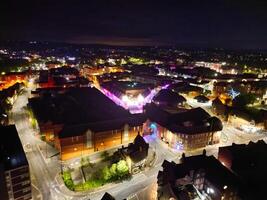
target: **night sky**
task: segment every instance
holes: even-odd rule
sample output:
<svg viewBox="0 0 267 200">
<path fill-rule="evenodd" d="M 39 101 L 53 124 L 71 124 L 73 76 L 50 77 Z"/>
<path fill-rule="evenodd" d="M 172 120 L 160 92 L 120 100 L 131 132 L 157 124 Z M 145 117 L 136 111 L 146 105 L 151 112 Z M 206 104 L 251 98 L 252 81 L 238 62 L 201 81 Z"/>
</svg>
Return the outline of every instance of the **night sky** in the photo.
<svg viewBox="0 0 267 200">
<path fill-rule="evenodd" d="M 29 40 L 52 41 L 78 43 L 95 43 L 117 45 L 177 45 L 195 47 L 214 47 L 237 48 L 256 48 L 267 49 L 267 1 L 262 0 L 183 0 L 185 1 L 173 0 L 152 1 L 146 0 L 138 1 L 122 0 L 105 0 L 83 0 L 85 1 L 75 0 L 71 1 L 65 0 L 47 0 L 43 1 L 33 0 L 1 0 L 0 7 L 0 39 L 5 40 Z"/>
</svg>

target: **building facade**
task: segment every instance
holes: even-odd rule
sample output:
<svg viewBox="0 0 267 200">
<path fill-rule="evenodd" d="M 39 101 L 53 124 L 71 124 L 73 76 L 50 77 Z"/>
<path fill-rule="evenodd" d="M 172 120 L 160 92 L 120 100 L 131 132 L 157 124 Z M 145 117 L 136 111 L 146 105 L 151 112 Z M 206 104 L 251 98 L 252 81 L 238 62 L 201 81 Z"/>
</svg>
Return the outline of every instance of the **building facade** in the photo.
<svg viewBox="0 0 267 200">
<path fill-rule="evenodd" d="M 101 151 L 116 147 L 119 147 L 124 144 L 127 144 L 133 141 L 138 134 L 138 132 L 142 132 L 142 123 L 138 126 L 131 126 L 128 124 L 124 124 L 123 126 L 113 129 L 106 130 L 100 131 L 95 131 L 89 128 L 84 127 L 80 134 L 81 135 L 65 136 L 66 131 L 71 131 L 72 127 L 68 130 L 68 128 L 63 129 L 58 135 L 54 137 L 54 142 L 55 146 L 60 152 L 61 160 L 65 160 L 80 156 L 87 155 L 94 152 Z M 75 133 L 74 131 L 71 133 Z"/>
<path fill-rule="evenodd" d="M 183 156 L 179 165 L 173 162 L 169 162 L 165 160 L 162 165 L 163 170 L 159 172 L 158 177 L 158 187 L 157 196 L 159 200 L 171 200 L 169 199 L 178 200 L 201 199 L 224 200 L 237 200 L 241 199 L 240 194 L 241 183 L 238 177 L 233 173 L 221 164 L 215 157 L 211 156 L 206 156 L 204 151 L 202 155 L 187 157 Z"/>
<path fill-rule="evenodd" d="M 32 199 L 31 186 L 30 171 L 28 163 L 22 146 L 16 129 L 15 125 L 11 125 L 9 126 L 0 126 L 0 132 L 5 134 L 5 140 L 0 141 L 0 150 L 1 148 L 0 156 L 1 160 L 0 171 L 1 175 L 0 176 L 1 196 L 1 200 L 28 200 Z"/>
<path fill-rule="evenodd" d="M 172 148 L 179 150 L 193 150 L 193 149 L 205 147 L 205 146 L 218 143 L 220 138 L 220 132 L 222 129 L 222 124 L 220 120 L 216 117 L 212 117 L 201 108 L 186 110 L 179 113 L 173 114 L 167 112 L 154 105 L 146 106 L 146 112 L 148 116 L 148 119 L 144 125 L 144 135 L 152 135 L 161 139 L 166 143 Z"/>
</svg>

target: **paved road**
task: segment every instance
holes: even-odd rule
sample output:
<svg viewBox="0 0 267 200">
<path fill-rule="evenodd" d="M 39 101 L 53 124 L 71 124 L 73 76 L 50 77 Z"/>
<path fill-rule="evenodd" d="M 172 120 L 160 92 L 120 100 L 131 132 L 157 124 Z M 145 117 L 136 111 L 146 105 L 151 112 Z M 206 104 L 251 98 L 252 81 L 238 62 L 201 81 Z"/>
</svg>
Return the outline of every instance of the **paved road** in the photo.
<svg viewBox="0 0 267 200">
<path fill-rule="evenodd" d="M 36 146 L 43 142 L 34 136 L 34 131 L 31 126 L 27 112 L 25 108 L 28 102 L 29 90 L 25 90 L 27 91 L 20 95 L 14 104 L 10 117 L 11 123 L 15 123 L 17 129 L 23 146 L 25 150 L 26 154 L 30 167 L 34 193 L 33 199 L 53 200 L 58 199 L 65 199 L 62 195 L 58 194 L 56 186 L 54 179 L 56 174 L 59 170 L 59 162 L 51 162 L 48 166 L 45 162 L 40 152 Z M 30 145 L 30 148 L 25 147 Z"/>
<path fill-rule="evenodd" d="M 38 146 L 44 145 L 43 142 L 34 135 L 35 133 L 31 126 L 25 107 L 28 103 L 29 89 L 18 98 L 13 107 L 11 115 L 11 122 L 15 122 L 22 144 L 25 146 L 26 155 L 30 166 L 34 192 L 34 199 L 52 200 L 57 199 L 59 200 L 64 199 L 74 199 L 72 200 L 85 199 L 98 200 L 103 196 L 104 192 L 109 192 L 117 199 L 122 199 L 132 195 L 139 190 L 144 192 L 144 188 L 151 188 L 151 185 L 156 184 L 156 177 L 159 170 L 164 159 L 172 160 L 178 157 L 179 155 L 172 152 L 158 141 L 154 141 L 150 142 L 151 147 L 155 147 L 157 157 L 156 155 L 155 167 L 151 170 L 135 175 L 131 180 L 118 184 L 114 184 L 96 192 L 88 194 L 73 195 L 73 194 L 62 189 L 62 185 L 60 185 L 55 180 L 56 176 L 60 171 L 60 165 L 57 159 L 48 162 L 40 152 Z M 30 149 L 26 148 L 29 143 L 30 145 Z"/>
<path fill-rule="evenodd" d="M 108 192 L 117 199 L 123 199 L 128 197 L 130 199 L 140 199 L 147 200 L 156 199 L 155 195 L 156 187 L 156 180 L 158 172 L 161 168 L 162 161 L 166 160 L 178 162 L 182 152 L 175 152 L 169 148 L 159 140 L 150 140 L 150 146 L 156 150 L 156 159 L 154 166 L 151 170 L 145 171 L 136 175 L 130 180 L 122 183 L 109 185 L 95 192 L 91 193 L 75 194 L 66 190 L 62 183 L 55 181 L 56 176 L 60 171 L 60 164 L 56 157 L 53 159 L 45 159 L 43 155 L 39 152 L 38 146 L 44 146 L 44 142 L 34 136 L 34 131 L 31 127 L 26 110 L 24 109 L 28 101 L 27 99 L 29 95 L 29 89 L 27 92 L 18 97 L 12 110 L 11 121 L 15 122 L 21 140 L 23 145 L 30 144 L 31 148 L 24 151 L 27 151 L 26 155 L 30 165 L 34 194 L 34 199 L 53 200 L 62 200 L 66 199 L 71 200 L 99 200 L 105 192 Z M 238 143 L 247 143 L 251 140 L 266 139 L 266 135 L 262 134 L 246 134 L 233 127 L 231 124 L 224 124 L 224 128 L 222 132 L 226 137 L 228 139 L 219 144 L 210 146 L 207 147 L 207 154 L 217 156 L 219 146 L 229 145 L 233 142 Z M 200 154 L 203 149 L 199 149 L 195 151 L 186 153 L 186 155 L 193 155 Z M 208 104 L 206 108 L 207 110 L 209 108 Z"/>
<path fill-rule="evenodd" d="M 169 161 L 174 160 L 181 156 L 181 154 L 179 153 L 174 153 L 158 140 L 151 140 L 150 142 L 150 146 L 155 148 L 156 152 L 156 160 L 154 164 L 154 166 L 151 170 L 145 171 L 134 176 L 131 180 L 127 181 L 125 181 L 122 183 L 114 185 L 109 188 L 106 188 L 105 191 L 110 193 L 112 195 L 117 199 L 123 199 L 129 197 L 133 198 L 139 195 L 144 196 L 147 192 L 148 199 L 151 199 L 150 196 L 156 193 L 151 193 L 151 190 L 154 189 L 153 185 L 155 185 L 158 172 L 161 168 L 161 164 L 163 163 L 164 159 L 169 160 Z M 102 197 L 103 193 L 103 191 L 92 194 L 88 195 L 88 196 L 92 200 L 98 200 Z M 136 192 L 140 191 L 140 194 Z M 140 198 L 138 199 L 142 199 L 144 198 Z"/>
</svg>

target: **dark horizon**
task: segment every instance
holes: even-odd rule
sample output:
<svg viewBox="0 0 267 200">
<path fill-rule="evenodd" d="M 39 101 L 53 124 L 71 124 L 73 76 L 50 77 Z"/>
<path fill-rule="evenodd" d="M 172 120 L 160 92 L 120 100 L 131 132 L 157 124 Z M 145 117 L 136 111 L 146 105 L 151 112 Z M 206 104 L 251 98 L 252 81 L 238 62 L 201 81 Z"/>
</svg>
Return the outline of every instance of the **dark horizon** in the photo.
<svg viewBox="0 0 267 200">
<path fill-rule="evenodd" d="M 13 0 L 6 2 L 2 2 L 0 17 L 2 26 L 0 33 L 0 39 L 5 40 L 47 41 L 80 44 L 99 44 L 117 46 L 179 46 L 203 48 L 249 49 L 267 49 L 267 27 L 264 25 L 267 20 L 267 14 L 265 11 L 267 7 L 267 2 L 260 0 L 253 1 L 251 0 L 245 1 L 237 0 L 233 2 L 229 0 L 206 0 L 199 2 L 191 0 L 185 2 L 181 2 L 169 0 L 163 2 L 141 1 L 102 1 L 104 0 L 85 2 L 87 1 L 41 1 L 37 2 L 32 0 L 25 2 L 17 2 Z"/>
<path fill-rule="evenodd" d="M 265 49 L 261 48 L 253 48 L 223 47 L 218 46 L 213 47 L 207 46 L 197 46 L 194 44 L 190 44 L 162 45 L 153 45 L 155 44 L 147 45 L 122 45 L 116 44 L 94 43 L 74 43 L 68 42 L 52 41 L 28 40 L 1 40 L 0 38 L 0 47 L 18 47 L 18 44 L 31 45 L 51 45 L 55 47 L 60 47 L 61 45 L 65 46 L 73 46 L 99 48 L 113 48 L 117 49 L 124 48 L 128 49 L 149 48 L 154 48 L 165 49 L 169 48 L 178 50 L 195 51 L 193 50 L 206 51 L 219 51 L 248 52 L 263 53 L 267 52 L 267 46 Z M 20 46 L 21 48 L 25 48 L 25 46 Z"/>
</svg>

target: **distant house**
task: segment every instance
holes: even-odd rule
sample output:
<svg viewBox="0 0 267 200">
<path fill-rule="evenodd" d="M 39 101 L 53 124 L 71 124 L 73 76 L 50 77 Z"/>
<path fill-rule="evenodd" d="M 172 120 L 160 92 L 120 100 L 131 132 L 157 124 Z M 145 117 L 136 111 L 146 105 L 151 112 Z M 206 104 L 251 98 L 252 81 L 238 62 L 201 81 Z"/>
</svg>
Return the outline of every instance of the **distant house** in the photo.
<svg viewBox="0 0 267 200">
<path fill-rule="evenodd" d="M 221 82 L 214 82 L 213 89 L 213 93 L 215 96 L 219 96 L 219 95 L 228 93 L 228 91 L 229 91 L 231 87 L 231 83 L 223 81 Z"/>
<path fill-rule="evenodd" d="M 9 199 L 18 200 L 28 200 L 32 199 L 30 171 L 28 162 L 21 143 L 15 125 L 11 125 L 7 126 L 0 126 L 0 132 L 3 136 L 3 138 L 0 142 L 0 194 L 1 200 L 11 200 Z"/>
<path fill-rule="evenodd" d="M 232 109 L 231 107 L 231 112 L 229 114 L 229 121 L 231 121 L 233 123 L 237 123 L 242 119 L 245 124 L 254 126 L 260 129 L 265 129 L 265 131 L 267 127 L 266 124 L 267 118 L 266 116 L 267 110 L 262 109 L 244 108 L 239 108 L 233 107 Z"/>
<path fill-rule="evenodd" d="M 160 108 L 154 104 L 145 106 L 145 112 L 148 118 L 148 120 L 144 126 L 144 134 L 153 135 L 160 138 L 165 142 L 171 147 L 180 150 L 187 150 L 204 147 L 210 144 L 214 144 L 219 142 L 220 134 L 221 129 L 222 131 L 222 124 L 220 120 L 216 117 L 212 117 L 205 111 L 201 108 L 197 108 L 188 110 L 184 110 L 178 113 L 170 113 Z"/>
<path fill-rule="evenodd" d="M 45 64 L 48 69 L 57 68 L 63 65 L 62 64 L 60 61 L 47 61 Z"/>
<path fill-rule="evenodd" d="M 168 89 L 174 90 L 175 92 L 180 93 L 186 94 L 193 97 L 197 96 L 203 93 L 203 88 L 197 86 L 191 85 L 188 83 L 174 83 L 176 84 L 171 84 Z"/>
<path fill-rule="evenodd" d="M 227 105 L 224 105 L 221 100 L 218 97 L 216 98 L 212 101 L 212 109 L 213 113 L 227 120 L 228 116 L 228 109 Z"/>
<path fill-rule="evenodd" d="M 157 179 L 158 186 L 158 190 L 157 194 L 159 200 L 166 200 L 175 199 L 180 200 L 203 199 L 211 199 L 215 200 L 228 199 L 226 200 L 235 199 L 240 199 L 241 182 L 237 176 L 219 162 L 215 157 L 211 156 L 206 156 L 204 151 L 203 155 L 194 156 L 188 157 L 183 156 L 179 165 L 173 162 L 169 162 L 165 160 L 162 165 L 163 170 L 159 171 Z"/>
<path fill-rule="evenodd" d="M 199 95 L 194 98 L 195 99 L 197 100 L 197 102 L 202 103 L 207 103 L 211 100 L 210 99 L 203 95 Z"/>
<path fill-rule="evenodd" d="M 39 87 L 43 88 L 62 87 L 71 87 L 84 86 L 88 86 L 90 82 L 87 79 L 80 77 L 79 72 L 76 68 L 67 66 L 63 66 L 63 67 L 56 68 L 52 68 L 48 70 L 44 70 L 40 72 L 39 77 L 38 83 Z"/>
<path fill-rule="evenodd" d="M 153 98 L 152 102 L 153 102 L 158 105 L 162 106 L 166 106 L 177 107 L 184 106 L 186 99 L 182 96 L 177 93 L 172 91 L 173 90 L 165 89 L 161 89 L 158 94 Z"/>
<path fill-rule="evenodd" d="M 225 82 L 227 81 L 215 82 L 214 84 L 213 91 L 216 96 L 220 96 L 218 95 L 223 94 L 229 93 L 230 88 L 231 89 L 235 89 L 233 90 L 238 91 L 243 94 L 253 94 L 261 98 L 263 98 L 267 91 L 267 81 L 262 80 L 259 80 L 255 81 L 241 81 Z"/>
<path fill-rule="evenodd" d="M 139 82 L 147 84 L 152 84 L 154 86 L 163 86 L 168 85 L 172 83 L 172 82 L 173 81 L 168 78 L 160 76 L 148 74 L 135 74 L 131 76 L 131 79 L 136 81 Z"/>
</svg>

